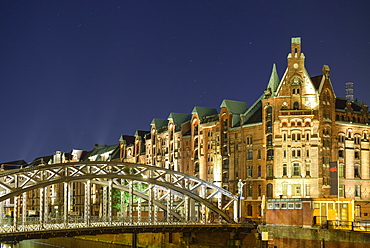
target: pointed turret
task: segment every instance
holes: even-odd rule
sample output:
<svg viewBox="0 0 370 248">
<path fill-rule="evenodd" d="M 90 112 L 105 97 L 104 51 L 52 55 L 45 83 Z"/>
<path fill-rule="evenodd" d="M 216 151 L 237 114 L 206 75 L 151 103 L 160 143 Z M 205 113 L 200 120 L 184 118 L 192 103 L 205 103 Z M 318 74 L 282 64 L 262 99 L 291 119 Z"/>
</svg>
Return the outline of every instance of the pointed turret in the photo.
<svg viewBox="0 0 370 248">
<path fill-rule="evenodd" d="M 273 66 L 269 82 L 267 88 L 266 92 L 265 90 L 266 97 L 267 95 L 271 96 L 275 96 L 275 93 L 279 85 L 280 80 L 279 79 L 276 68 L 276 64 L 274 62 Z"/>
</svg>

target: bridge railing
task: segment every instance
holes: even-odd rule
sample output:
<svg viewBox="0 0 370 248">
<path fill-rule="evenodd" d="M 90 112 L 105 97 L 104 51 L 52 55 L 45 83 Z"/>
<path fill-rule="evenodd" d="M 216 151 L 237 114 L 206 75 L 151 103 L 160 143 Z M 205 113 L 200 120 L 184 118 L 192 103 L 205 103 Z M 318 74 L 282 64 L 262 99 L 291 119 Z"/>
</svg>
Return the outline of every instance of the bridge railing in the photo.
<svg viewBox="0 0 370 248">
<path fill-rule="evenodd" d="M 141 217 L 140 220 L 137 216 L 130 219 L 119 217 L 113 217 L 110 221 L 103 217 L 94 217 L 90 218 L 88 222 L 82 217 L 78 216 L 79 217 L 73 217 L 68 219 L 68 222 L 64 222 L 64 218 L 49 218 L 47 222 L 41 223 L 38 217 L 30 217 L 25 220 L 26 221 L 18 220 L 15 224 L 12 218 L 4 219 L 0 225 L 0 233 L 28 232 L 44 230 L 51 230 L 79 228 L 104 227 L 113 226 L 125 226 L 148 225 L 154 226 L 177 225 L 193 225 L 198 224 L 217 225 L 222 224 L 217 221 L 204 223 L 200 220 L 195 219 L 191 221 L 181 222 L 176 222 L 176 221 L 169 223 L 166 217 L 162 217 L 158 218 L 156 222 L 152 221 L 147 217 Z"/>
</svg>

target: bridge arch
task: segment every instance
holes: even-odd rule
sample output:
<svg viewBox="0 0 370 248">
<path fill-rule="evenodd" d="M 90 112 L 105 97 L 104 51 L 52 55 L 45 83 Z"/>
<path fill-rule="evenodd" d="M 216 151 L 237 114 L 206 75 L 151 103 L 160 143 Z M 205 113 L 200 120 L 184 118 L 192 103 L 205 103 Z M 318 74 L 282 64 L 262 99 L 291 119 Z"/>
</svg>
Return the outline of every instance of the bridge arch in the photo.
<svg viewBox="0 0 370 248">
<path fill-rule="evenodd" d="M 63 195 L 64 221 L 68 221 L 68 185 L 72 182 L 79 182 L 85 189 L 84 198 L 84 220 L 88 225 L 90 221 L 91 185 L 101 185 L 103 189 L 103 200 L 102 205 L 106 212 L 108 222 L 112 222 L 112 201 L 111 196 L 113 188 L 119 190 L 122 198 L 124 192 L 129 193 L 131 202 L 125 211 L 130 213 L 131 218 L 135 207 L 138 211 L 144 201 L 147 209 L 146 213 L 150 221 L 157 221 L 155 217 L 156 213 L 153 209 L 159 208 L 167 217 L 167 221 L 171 220 L 169 216 L 179 222 L 191 221 L 191 206 L 197 205 L 201 212 L 201 218 L 204 223 L 207 219 L 204 215 L 206 211 L 211 212 L 219 216 L 219 220 L 229 223 L 235 222 L 225 211 L 231 204 L 237 202 L 237 197 L 227 191 L 201 179 L 163 168 L 146 165 L 118 162 L 98 162 L 80 162 L 48 165 L 9 171 L 0 173 L 0 210 L 4 208 L 4 203 L 14 198 L 14 224 L 18 221 L 17 216 L 22 211 L 22 225 L 26 222 L 24 215 L 27 208 L 26 199 L 26 193 L 35 190 L 40 190 L 40 224 L 47 223 L 47 214 L 49 205 L 47 197 L 47 188 L 52 185 L 63 184 Z M 135 188 L 135 184 L 147 185 L 140 190 Z M 133 195 L 137 196 L 139 200 L 133 205 Z M 137 217 L 140 217 L 141 213 L 137 211 Z M 19 198 L 23 198 L 20 204 Z"/>
</svg>

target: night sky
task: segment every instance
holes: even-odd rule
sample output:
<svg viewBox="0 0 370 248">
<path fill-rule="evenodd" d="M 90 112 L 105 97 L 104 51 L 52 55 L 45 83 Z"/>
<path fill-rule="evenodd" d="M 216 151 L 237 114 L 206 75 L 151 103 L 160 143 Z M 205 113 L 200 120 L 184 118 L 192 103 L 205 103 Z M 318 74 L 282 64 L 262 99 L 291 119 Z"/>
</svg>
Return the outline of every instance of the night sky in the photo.
<svg viewBox="0 0 370 248">
<path fill-rule="evenodd" d="M 301 37 L 308 73 L 312 76 L 320 75 L 324 63 L 331 67 L 331 80 L 337 97 L 345 97 L 345 83 L 351 81 L 355 83 L 355 98 L 370 104 L 370 1 L 243 1 L 239 0 L 219 1 L 196 0 L 192 1 L 163 0 L 101 1 L 71 0 L 67 1 L 11 0 L 0 0 L 0 80 L 1 86 L 0 163 L 23 159 L 30 163 L 36 157 L 50 155 L 58 150 L 69 152 L 73 149 L 93 150 L 94 144 L 117 144 L 121 134 L 133 135 L 136 130 L 149 130 L 152 118 L 167 119 L 170 112 L 190 114 L 194 106 L 210 107 L 218 109 L 223 99 L 245 101 L 249 107 L 263 92 L 268 82 L 273 63 L 276 63 L 279 77 L 285 72 L 292 37 Z"/>
</svg>

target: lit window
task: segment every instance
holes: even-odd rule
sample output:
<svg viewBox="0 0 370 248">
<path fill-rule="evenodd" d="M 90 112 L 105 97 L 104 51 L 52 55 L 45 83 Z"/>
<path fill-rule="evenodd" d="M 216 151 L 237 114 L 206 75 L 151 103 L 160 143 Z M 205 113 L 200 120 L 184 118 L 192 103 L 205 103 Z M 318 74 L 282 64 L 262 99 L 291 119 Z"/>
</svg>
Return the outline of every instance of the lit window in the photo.
<svg viewBox="0 0 370 248">
<path fill-rule="evenodd" d="M 306 176 L 310 176 L 310 164 L 306 164 Z"/>
<path fill-rule="evenodd" d="M 298 163 L 293 163 L 293 176 L 300 176 L 301 172 L 300 168 L 300 164 Z"/>
<path fill-rule="evenodd" d="M 355 185 L 355 197 L 361 197 L 361 185 Z"/>
<path fill-rule="evenodd" d="M 355 208 L 355 217 L 361 217 L 361 206 L 360 205 L 356 205 Z"/>
<path fill-rule="evenodd" d="M 345 188 L 344 184 L 339 184 L 339 193 L 338 191 L 339 197 L 345 197 Z"/>
</svg>

